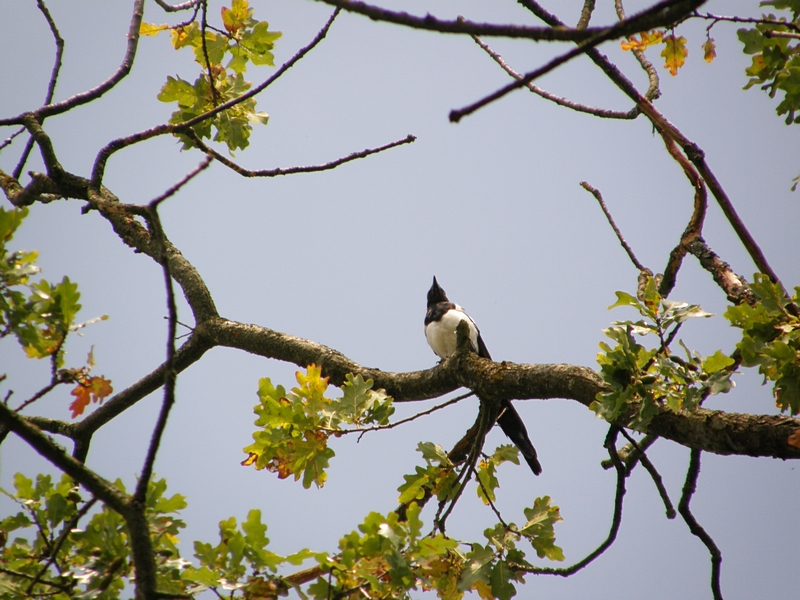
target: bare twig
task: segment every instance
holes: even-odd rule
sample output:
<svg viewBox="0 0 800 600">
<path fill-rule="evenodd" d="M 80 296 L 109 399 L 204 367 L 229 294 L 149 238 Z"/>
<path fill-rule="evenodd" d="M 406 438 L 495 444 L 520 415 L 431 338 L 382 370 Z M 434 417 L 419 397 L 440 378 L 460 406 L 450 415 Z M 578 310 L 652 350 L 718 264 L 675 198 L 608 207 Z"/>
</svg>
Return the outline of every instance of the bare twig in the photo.
<svg viewBox="0 0 800 600">
<path fill-rule="evenodd" d="M 615 234 L 632 262 L 640 272 L 648 270 L 638 260 L 630 247 L 622 235 L 604 201 L 601 192 L 584 181 L 580 183 L 582 187 L 593 195 L 598 202 Z"/>
<path fill-rule="evenodd" d="M 618 119 L 634 119 L 638 116 L 639 112 L 635 107 L 629 111 L 617 111 L 599 108 L 581 104 L 556 95 L 546 91 L 530 82 L 524 85 L 532 92 L 561 106 L 603 118 Z M 499 54 L 495 52 L 478 36 L 472 36 L 473 40 L 504 70 L 513 78 L 518 81 L 522 80 L 524 76 L 517 72 L 506 63 Z"/>
<path fill-rule="evenodd" d="M 164 375 L 164 397 L 158 419 L 153 431 L 145 460 L 133 498 L 136 503 L 140 503 L 143 508 L 155 460 L 168 417 L 175 400 L 175 386 L 177 375 L 175 367 L 175 341 L 177 325 L 177 310 L 166 240 L 158 212 L 159 205 L 209 166 L 211 158 L 207 157 L 180 181 L 149 203 L 149 222 L 154 238 L 160 249 L 159 261 L 162 266 L 166 290 L 168 314 L 168 334 Z"/>
<path fill-rule="evenodd" d="M 580 43 L 576 48 L 553 59 L 541 67 L 528 73 L 520 80 L 508 85 L 461 109 L 451 111 L 449 117 L 451 122 L 458 122 L 464 117 L 503 97 L 507 94 L 529 83 L 579 55 L 586 53 L 605 41 L 639 32 L 645 30 L 667 25 L 680 19 L 705 0 L 665 0 L 615 26 L 601 29 L 593 36 Z"/>
<path fill-rule="evenodd" d="M 352 153 L 344 157 L 320 165 L 256 170 L 250 170 L 242 167 L 207 145 L 199 138 L 193 130 L 187 130 L 186 134 L 199 149 L 239 174 L 245 177 L 272 177 L 292 174 L 318 172 L 333 169 L 342 164 L 390 149 L 401 145 L 414 142 L 417 138 L 410 134 L 404 138 L 379 147 Z"/>
<path fill-rule="evenodd" d="M 691 511 L 690 506 L 692 497 L 696 490 L 696 485 L 700 470 L 700 450 L 692 449 L 689 467 L 684 485 L 681 499 L 679 503 L 678 509 L 688 526 L 692 534 L 698 537 L 708 549 L 711 556 L 711 587 L 714 600 L 722 600 L 720 584 L 720 576 L 722 557 L 721 553 L 711 537 L 697 521 Z"/>
<path fill-rule="evenodd" d="M 687 252 L 692 242 L 701 237 L 703 225 L 707 209 L 707 193 L 705 184 L 695 168 L 677 147 L 674 141 L 666 136 L 661 136 L 669 153 L 680 165 L 695 190 L 694 203 L 694 210 L 677 246 L 672 250 L 659 287 L 659 292 L 662 297 L 667 297 L 676 283 L 678 271 Z"/>
<path fill-rule="evenodd" d="M 0 145 L 0 151 L 1 151 L 12 143 L 15 138 L 21 134 L 25 132 L 26 128 L 22 127 L 16 131 L 3 141 Z"/>
<path fill-rule="evenodd" d="M 619 430 L 623 435 L 635 449 L 639 460 L 648 472 L 652 479 L 664 504 L 667 518 L 674 519 L 676 515 L 676 512 L 665 487 L 662 479 L 659 473 L 647 456 L 645 450 L 641 448 L 635 439 L 623 429 Z M 629 475 L 631 471 L 626 466 L 626 470 Z"/>
<path fill-rule="evenodd" d="M 438 19 L 429 14 L 424 17 L 419 17 L 403 12 L 392 11 L 354 0 L 318 0 L 327 4 L 368 17 L 373 20 L 392 23 L 412 28 L 443 33 L 530 39 L 537 41 L 560 41 L 585 42 L 597 36 L 605 36 L 609 28 L 604 27 L 592 28 L 572 28 L 564 27 L 559 29 L 471 22 L 465 19 L 447 20 Z M 652 8 L 638 15 L 615 29 L 614 37 L 629 35 L 670 23 L 692 10 L 702 2 L 687 0 L 664 0 Z M 646 14 L 648 18 L 643 21 L 638 20 Z M 673 5 L 681 5 L 676 11 Z"/>
<path fill-rule="evenodd" d="M 62 57 L 65 43 L 48 9 L 42 0 L 37 0 L 37 6 L 44 16 L 47 22 L 55 41 L 56 49 L 55 58 L 44 101 L 44 105 L 48 105 L 52 101 L 58 77 L 62 63 Z M 19 178 L 26 163 L 34 143 L 33 137 L 29 137 L 21 156 L 12 174 L 15 179 Z"/>
<path fill-rule="evenodd" d="M 611 425 L 604 444 L 614 465 L 617 474 L 617 478 L 614 503 L 614 510 L 611 527 L 607 538 L 592 552 L 583 559 L 568 567 L 562 568 L 538 567 L 530 567 L 523 565 L 514 565 L 514 568 L 520 571 L 529 573 L 567 577 L 574 574 L 587 566 L 606 551 L 614 542 L 618 533 L 621 523 L 624 497 L 626 492 L 625 482 L 627 475 L 625 467 L 620 459 L 615 446 L 617 436 L 620 428 Z"/>
<path fill-rule="evenodd" d="M 79 510 L 76 513 L 68 523 L 65 522 L 61 535 L 52 549 L 49 553 L 50 555 L 48 559 L 33 579 L 26 590 L 25 594 L 31 596 L 35 585 L 40 582 L 50 565 L 54 563 L 63 544 L 72 531 L 77 525 L 80 520 L 94 505 L 97 501 L 97 498 L 92 498 Z"/>
<path fill-rule="evenodd" d="M 203 2 L 203 0 L 188 0 L 182 3 L 174 5 L 169 4 L 163 0 L 154 0 L 164 11 L 169 12 L 175 12 L 189 9 L 195 7 L 199 4 Z"/>
<path fill-rule="evenodd" d="M 94 88 L 75 95 L 59 103 L 45 105 L 32 112 L 40 119 L 50 116 L 63 113 L 75 107 L 92 101 L 100 97 L 119 83 L 131 70 L 138 45 L 139 33 L 143 12 L 144 0 L 134 0 L 133 10 L 127 36 L 127 48 L 121 64 L 112 76 Z M 14 117 L 0 120 L 0 126 L 19 124 L 23 123 L 24 113 Z"/>
<path fill-rule="evenodd" d="M 594 10 L 595 8 L 595 0 L 584 0 L 584 4 L 581 10 L 581 14 L 578 22 L 575 28 L 582 29 L 587 28 Z"/>
<path fill-rule="evenodd" d="M 399 426 L 410 422 L 459 402 L 475 394 L 469 391 L 468 393 L 458 396 L 424 411 L 422 411 L 411 416 L 389 424 L 357 429 L 338 430 L 326 429 L 326 430 L 339 436 L 354 433 L 359 433 L 358 440 L 360 443 L 361 438 L 365 433 L 375 431 L 392 429 Z"/>
<path fill-rule="evenodd" d="M 661 95 L 659 87 L 659 78 L 656 69 L 647 58 L 642 50 L 633 49 L 632 53 L 648 76 L 649 84 L 645 97 L 651 100 L 657 99 Z M 614 0 L 615 9 L 621 22 L 626 19 L 624 8 L 621 0 Z"/>
<path fill-rule="evenodd" d="M 707 28 L 709 29 L 717 22 L 728 22 L 771 25 L 780 26 L 784 26 L 793 30 L 800 32 L 800 25 L 790 21 L 764 18 L 749 18 L 733 16 L 714 15 L 710 13 L 702 14 L 696 11 L 690 17 L 706 20 L 711 20 L 714 22 Z"/>
</svg>

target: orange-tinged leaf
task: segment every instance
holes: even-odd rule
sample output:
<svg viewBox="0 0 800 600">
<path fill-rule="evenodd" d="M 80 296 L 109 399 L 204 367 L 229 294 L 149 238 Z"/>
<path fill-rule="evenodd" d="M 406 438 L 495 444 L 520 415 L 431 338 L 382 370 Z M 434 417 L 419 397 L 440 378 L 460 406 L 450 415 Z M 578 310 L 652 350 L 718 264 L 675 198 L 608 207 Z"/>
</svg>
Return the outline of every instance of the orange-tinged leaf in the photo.
<svg viewBox="0 0 800 600">
<path fill-rule="evenodd" d="M 156 36 L 160 31 L 169 30 L 169 24 L 163 24 L 159 25 L 142 22 L 140 26 L 139 34 L 145 36 Z"/>
<path fill-rule="evenodd" d="M 77 398 L 69 405 L 69 408 L 72 412 L 72 417 L 73 419 L 82 414 L 91 401 L 91 394 L 88 388 L 79 383 L 74 390 L 70 393 Z"/>
<path fill-rule="evenodd" d="M 683 66 L 688 55 L 688 51 L 686 47 L 686 40 L 683 36 L 677 37 L 673 34 L 663 37 L 665 47 L 661 54 L 665 59 L 665 68 L 668 69 L 672 76 L 676 76 L 678 69 Z"/>
<path fill-rule="evenodd" d="M 800 448 L 800 428 L 793 433 L 792 433 L 787 440 L 788 444 L 795 447 Z"/>
<path fill-rule="evenodd" d="M 102 403 L 102 401 L 114 391 L 110 381 L 101 376 L 82 379 L 71 393 L 76 398 L 69 406 L 73 419 L 82 414 L 90 402 Z"/>
<path fill-rule="evenodd" d="M 621 48 L 626 51 L 633 50 L 643 50 L 650 46 L 660 43 L 665 32 L 658 30 L 648 32 L 642 32 L 640 35 L 640 39 L 637 40 L 635 35 L 628 38 L 628 41 L 621 41 Z"/>
<path fill-rule="evenodd" d="M 259 456 L 255 453 L 250 452 L 245 460 L 241 462 L 242 467 L 243 466 L 249 466 L 253 465 L 256 461 L 258 457 Z"/>
<path fill-rule="evenodd" d="M 706 62 L 710 63 L 716 58 L 715 43 L 713 38 L 708 38 L 706 42 L 702 46 L 704 53 L 704 58 Z"/>
</svg>

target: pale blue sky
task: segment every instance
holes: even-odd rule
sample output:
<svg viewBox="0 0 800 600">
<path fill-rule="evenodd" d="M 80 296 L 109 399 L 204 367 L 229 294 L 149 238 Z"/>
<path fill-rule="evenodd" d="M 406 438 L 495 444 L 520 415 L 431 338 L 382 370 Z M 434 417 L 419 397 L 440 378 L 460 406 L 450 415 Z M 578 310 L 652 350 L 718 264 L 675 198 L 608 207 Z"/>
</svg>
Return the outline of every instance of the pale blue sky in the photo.
<svg viewBox="0 0 800 600">
<path fill-rule="evenodd" d="M 203 275 L 223 316 L 316 340 L 368 366 L 399 372 L 432 367 L 437 359 L 425 343 L 422 322 L 431 275 L 474 317 L 495 360 L 594 365 L 597 345 L 610 321 L 631 317 L 624 309 L 608 312 L 615 290 L 635 290 L 636 274 L 592 197 L 578 186 L 584 180 L 601 190 L 623 233 L 644 265 L 662 270 L 692 211 L 692 190 L 647 121 L 610 121 L 577 114 L 521 90 L 454 125 L 446 115 L 507 83 L 508 78 L 469 38 L 418 32 L 343 13 L 321 45 L 258 98 L 258 108 L 271 114 L 269 125 L 254 130 L 251 147 L 235 158 L 249 169 L 315 164 L 414 134 L 417 142 L 324 173 L 248 180 L 216 163 L 163 206 L 166 233 Z M 389 432 L 333 442 L 335 457 L 325 489 L 306 491 L 298 484 L 238 466 L 250 438 L 258 377 L 290 385 L 297 367 L 217 348 L 178 378 L 178 396 L 156 466 L 172 492 L 188 496 L 186 540 L 216 541 L 217 521 L 261 507 L 276 552 L 289 553 L 301 547 L 328 551 L 370 511 L 392 511 L 403 476 L 422 461 L 415 448 L 420 440 L 451 446 L 471 424 L 477 407 L 474 400 Z M 719 57 L 709 66 L 702 59 L 705 23 L 689 22 L 677 31 L 690 41 L 687 64 L 674 79 L 662 67 L 657 48 L 647 52 L 661 75 L 660 111 L 705 151 L 710 165 L 775 269 L 790 287 L 800 283 L 797 255 L 798 197 L 788 190 L 799 169 L 797 132 L 774 114 L 775 103 L 759 90 L 742 91 L 749 57 L 743 55 L 732 24 L 719 23 L 713 30 Z M 58 280 L 65 274 L 81 285 L 84 320 L 105 313 L 111 317 L 70 341 L 67 351 L 77 365 L 93 345 L 97 369 L 122 391 L 162 361 L 166 329 L 162 273 L 151 259 L 131 253 L 96 212 L 81 217 L 79 201 L 35 206 L 13 246 L 39 250 L 45 279 Z M 726 599 L 794 596 L 799 587 L 796 501 L 800 484 L 793 462 L 705 455 L 693 510 L 723 552 L 722 587 Z M 519 522 L 536 496 L 550 495 L 565 517 L 555 532 L 570 565 L 603 541 L 611 521 L 614 475 L 600 469 L 606 425 L 575 401 L 517 402 L 545 470 L 537 479 L 524 467 L 502 467 L 499 507 L 508 520 Z M 594 564 L 569 580 L 532 576 L 517 597 L 636 598 L 710 597 L 708 553 L 680 519 L 668 521 L 649 476 L 640 468 L 629 480 L 622 528 L 616 544 Z M 133 73 L 101 101 L 44 122 L 66 169 L 87 176 L 95 155 L 108 140 L 162 123 L 173 109 L 154 98 L 167 75 L 197 76 L 190 51 L 175 52 L 165 36 L 142 39 Z M 50 5 L 67 45 L 56 100 L 94 86 L 115 70 L 123 54 L 131 2 L 83 2 Z M 52 63 L 52 38 L 33 0 L 4 0 L 0 6 L 0 116 L 9 116 L 40 105 Z M 125 202 L 147 202 L 173 184 L 202 159 L 166 136 L 119 152 L 108 163 L 105 184 Z M 162 396 L 155 393 L 96 434 L 87 463 L 107 478 L 134 483 Z M 284 34 L 275 47 L 276 63 L 284 62 L 313 37 L 333 10 L 311 0 L 251 1 L 256 16 Z M 577 101 L 626 111 L 631 104 L 588 59 L 580 58 L 540 80 L 539 85 Z M 421 14 L 504 23 L 540 24 L 514 1 L 383 1 L 379 4 Z M 46 364 L 28 362 L 10 339 L 0 346 L 0 363 L 17 402 L 41 387 L 48 377 Z M 726 298 L 694 260 L 688 259 L 672 296 L 721 314 Z M 703 234 L 711 247 L 748 279 L 755 269 L 717 207 L 712 203 Z M 709 400 L 709 408 L 773 414 L 775 403 L 757 376 L 739 376 L 734 393 Z M 700 352 L 731 351 L 737 335 L 720 317 L 686 324 L 681 337 Z M 649 452 L 676 504 L 688 462 L 688 450 L 662 440 Z M 49 470 L 42 460 L 11 435 L 0 449 L 0 484 L 8 490 L 13 473 Z M 477 540 L 495 517 L 469 492 L 452 518 L 448 534 Z M 487 39 L 519 71 L 531 70 L 565 47 Z M 601 48 L 644 90 L 645 76 L 615 41 Z M 34 405 L 38 411 L 67 420 L 69 395 L 65 388 Z M 715 1 L 704 11 L 759 15 L 755 2 Z M 567 22 L 575 22 L 582 1 L 546 3 Z M 0 152 L 0 169 L 11 171 L 23 142 Z M 144 20 L 158 23 L 179 21 L 148 2 Z M 613 12 L 604 1 L 595 23 L 612 23 Z M 247 78 L 258 84 L 273 70 L 249 69 Z M 399 417 L 431 404 L 398 407 Z M 497 430 L 488 444 L 505 442 Z M 630 2 L 629 14 L 648 3 Z"/>
</svg>

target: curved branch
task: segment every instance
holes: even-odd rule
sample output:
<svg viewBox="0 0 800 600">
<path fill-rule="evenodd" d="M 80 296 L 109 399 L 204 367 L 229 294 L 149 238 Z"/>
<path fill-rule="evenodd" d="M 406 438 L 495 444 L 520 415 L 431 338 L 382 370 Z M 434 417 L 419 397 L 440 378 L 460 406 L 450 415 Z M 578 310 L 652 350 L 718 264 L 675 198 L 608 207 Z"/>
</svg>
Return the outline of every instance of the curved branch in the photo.
<svg viewBox="0 0 800 600">
<path fill-rule="evenodd" d="M 471 22 L 461 18 L 451 21 L 438 19 L 429 14 L 424 17 L 419 17 L 403 12 L 392 11 L 354 0 L 317 0 L 327 4 L 368 17 L 373 20 L 387 22 L 417 29 L 453 34 L 477 35 L 528 39 L 536 41 L 560 41 L 583 42 L 597 36 L 603 36 L 612 28 L 604 27 L 590 28 L 586 27 L 570 28 L 561 26 L 557 29 L 549 27 L 534 27 Z M 632 35 L 641 31 L 663 26 L 683 17 L 703 3 L 689 0 L 664 0 L 651 8 L 623 23 L 615 37 Z M 645 13 L 649 18 L 640 20 Z"/>
<path fill-rule="evenodd" d="M 33 112 L 37 119 L 42 119 L 46 117 L 66 112 L 77 106 L 96 100 L 114 87 L 129 73 L 132 67 L 138 45 L 139 35 L 143 12 L 144 0 L 134 0 L 133 11 L 128 31 L 126 51 L 122 62 L 114 74 L 96 87 L 73 96 L 61 102 L 43 106 Z M 19 124 L 23 123 L 24 113 L 14 117 L 0 120 L 0 126 Z"/>
<path fill-rule="evenodd" d="M 576 48 L 552 60 L 543 66 L 527 74 L 521 79 L 500 89 L 476 102 L 461 109 L 451 111 L 449 118 L 451 122 L 458 122 L 462 118 L 499 99 L 511 92 L 527 84 L 577 56 L 588 52 L 598 45 L 606 41 L 638 32 L 668 25 L 680 20 L 692 11 L 705 2 L 705 0 L 665 0 L 650 8 L 614 26 L 601 29 L 593 36 L 580 43 Z M 558 27 L 563 26 L 559 21 Z"/>
<path fill-rule="evenodd" d="M 184 10 L 187 10 L 196 6 L 202 2 L 202 0 L 188 0 L 182 3 L 174 5 L 169 4 L 163 0 L 154 0 L 165 12 L 176 12 Z"/>
<path fill-rule="evenodd" d="M 245 177 L 272 177 L 291 174 L 317 172 L 333 169 L 345 163 L 372 155 L 398 146 L 416 141 L 416 136 L 409 134 L 405 138 L 374 148 L 352 153 L 346 156 L 320 165 L 254 170 L 245 169 L 210 147 L 203 143 L 193 130 L 186 130 L 186 134 L 199 149 L 239 174 Z"/>
<path fill-rule="evenodd" d="M 213 345 L 237 348 L 261 356 L 289 362 L 305 368 L 311 363 L 319 365 L 334 385 L 342 385 L 348 372 L 373 380 L 375 388 L 382 388 L 398 402 L 430 399 L 464 386 L 497 402 L 501 399 L 572 399 L 588 407 L 606 387 L 601 378 L 590 368 L 565 364 L 533 365 L 507 362 L 495 363 L 471 354 L 451 357 L 430 370 L 404 373 L 392 373 L 361 366 L 337 351 L 318 343 L 258 326 L 216 318 L 200 324 L 194 334 Z M 647 433 L 666 438 L 685 446 L 723 455 L 731 454 L 789 459 L 800 459 L 800 449 L 789 445 L 787 438 L 800 428 L 800 420 L 784 416 L 752 415 L 702 409 L 672 413 L 665 409 L 650 422 Z"/>
<path fill-rule="evenodd" d="M 620 458 L 615 446 L 616 439 L 619 429 L 612 425 L 609 430 L 604 444 L 608 451 L 611 460 L 616 470 L 617 476 L 612 524 L 607 537 L 596 549 L 580 561 L 566 568 L 535 567 L 528 567 L 521 565 L 514 565 L 519 571 L 536 574 L 557 575 L 564 577 L 570 576 L 584 568 L 605 552 L 614 542 L 618 533 L 621 523 L 623 503 L 626 490 L 625 483 L 628 473 Z"/>
<path fill-rule="evenodd" d="M 720 584 L 720 576 L 722 557 L 721 553 L 711 537 L 697 521 L 691 511 L 690 504 L 692 497 L 696 490 L 696 485 L 700 470 L 700 450 L 692 450 L 688 469 L 678 510 L 690 529 L 691 533 L 699 538 L 707 548 L 711 556 L 712 569 L 711 576 L 711 587 L 714 600 L 722 600 Z"/>
<path fill-rule="evenodd" d="M 618 111 L 599 108 L 581 104 L 556 95 L 546 91 L 530 82 L 524 85 L 532 92 L 561 106 L 602 118 L 630 120 L 635 118 L 640 114 L 636 107 L 628 111 Z M 499 54 L 495 52 L 484 42 L 477 36 L 472 36 L 477 45 L 481 47 L 501 68 L 513 78 L 518 81 L 522 80 L 524 76 L 517 72 L 506 63 Z"/>
<path fill-rule="evenodd" d="M 703 181 L 691 163 L 680 151 L 670 137 L 663 136 L 663 140 L 670 155 L 679 163 L 690 182 L 695 189 L 694 210 L 677 246 L 672 250 L 659 287 L 659 292 L 662 297 L 667 297 L 676 284 L 677 274 L 683 259 L 689 250 L 690 244 L 701 236 L 707 208 L 707 191 Z"/>
<path fill-rule="evenodd" d="M 63 52 L 65 43 L 48 9 L 42 0 L 37 0 L 37 6 L 44 16 L 47 22 L 55 41 L 56 49 L 54 64 L 51 73 L 44 102 L 45 106 L 51 102 L 54 95 L 55 88 L 62 63 Z M 18 179 L 33 147 L 34 140 L 31 136 L 27 142 L 19 160 L 15 168 L 12 173 L 13 177 Z"/>
</svg>

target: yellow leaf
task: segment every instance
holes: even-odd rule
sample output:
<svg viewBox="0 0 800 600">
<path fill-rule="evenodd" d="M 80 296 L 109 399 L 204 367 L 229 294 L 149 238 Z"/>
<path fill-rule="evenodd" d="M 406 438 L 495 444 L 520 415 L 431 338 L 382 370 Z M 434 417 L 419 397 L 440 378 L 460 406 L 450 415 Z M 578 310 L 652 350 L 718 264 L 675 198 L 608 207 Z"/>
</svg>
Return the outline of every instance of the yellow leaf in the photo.
<svg viewBox="0 0 800 600">
<path fill-rule="evenodd" d="M 637 40 L 635 35 L 628 38 L 628 41 L 621 42 L 621 47 L 624 51 L 635 50 L 643 50 L 650 46 L 660 43 L 665 32 L 659 30 L 655 30 L 651 32 L 642 32 L 640 35 L 640 39 Z"/>
<path fill-rule="evenodd" d="M 708 38 L 706 42 L 702 46 L 704 53 L 704 58 L 706 62 L 711 63 L 716 57 L 715 44 L 713 38 Z"/>
<path fill-rule="evenodd" d="M 140 26 L 139 34 L 145 36 L 156 36 L 160 31 L 169 30 L 169 25 L 165 24 L 159 25 L 142 22 Z"/>
<path fill-rule="evenodd" d="M 663 38 L 665 47 L 661 54 L 665 59 L 665 68 L 668 69 L 672 76 L 676 76 L 678 69 L 683 66 L 688 55 L 688 51 L 686 47 L 686 40 L 683 36 L 677 37 L 672 34 Z"/>
<path fill-rule="evenodd" d="M 256 461 L 258 457 L 258 455 L 254 453 L 250 452 L 245 460 L 241 462 L 242 467 L 243 466 L 248 466 L 253 465 Z"/>
</svg>

